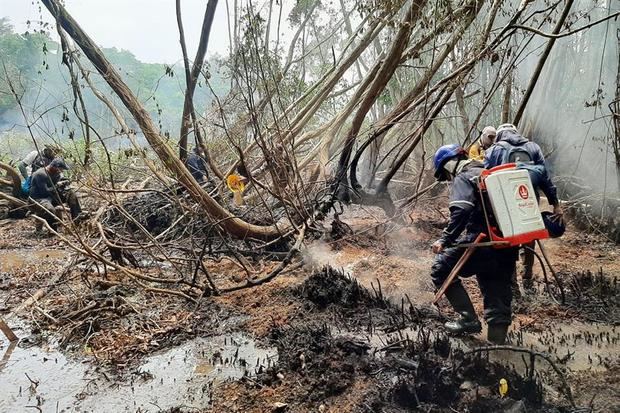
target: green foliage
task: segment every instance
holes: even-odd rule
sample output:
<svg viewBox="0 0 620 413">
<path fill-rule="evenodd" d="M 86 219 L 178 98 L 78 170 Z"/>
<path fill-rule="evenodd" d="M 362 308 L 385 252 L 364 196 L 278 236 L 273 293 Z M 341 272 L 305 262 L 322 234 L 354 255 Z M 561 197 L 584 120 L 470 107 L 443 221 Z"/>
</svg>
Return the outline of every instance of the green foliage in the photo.
<svg viewBox="0 0 620 413">
<path fill-rule="evenodd" d="M 22 99 L 27 110 L 34 107 L 34 102 L 45 99 L 51 102 L 59 102 L 60 106 L 49 110 L 44 117 L 57 126 L 50 132 L 57 136 L 72 139 L 83 134 L 72 107 L 74 98 L 67 80 L 69 76 L 61 61 L 62 53 L 60 46 L 43 31 L 20 34 L 14 33 L 7 19 L 0 19 L 0 124 L 10 119 L 21 119 L 15 99 L 9 89 L 1 63 L 5 64 L 8 77 Z M 140 61 L 129 51 L 106 47 L 103 52 L 131 89 L 142 102 L 162 131 L 177 136 L 182 114 L 185 88 L 185 78 L 182 64 L 171 65 L 146 63 Z M 88 87 L 82 87 L 82 92 L 92 125 L 102 136 L 110 135 L 119 128 L 114 118 Z M 217 58 L 209 69 L 209 82 L 215 93 L 226 94 L 229 88 L 219 69 Z M 213 94 L 202 79 L 195 92 L 195 107 L 198 112 L 203 111 L 213 99 Z M 100 76 L 92 75 L 91 79 L 103 93 L 115 99 L 114 95 Z M 94 69 L 82 55 L 81 62 L 94 74 Z M 138 127 L 126 116 L 130 127 Z M 79 75 L 81 85 L 86 84 Z M 123 107 L 117 100 L 117 107 Z"/>
<path fill-rule="evenodd" d="M 4 17 L 0 22 L 0 58 L 3 65 L 0 77 L 0 116 L 6 111 L 16 106 L 16 103 L 10 91 L 7 80 L 7 76 L 15 88 L 17 93 L 22 94 L 26 92 L 28 87 L 28 83 L 27 79 L 32 77 L 39 72 L 42 66 L 43 59 L 42 58 L 47 42 L 50 42 L 49 37 L 41 33 L 29 33 L 21 35 L 13 33 L 12 27 Z"/>
<path fill-rule="evenodd" d="M 296 5 L 294 6 L 289 15 L 289 21 L 294 25 L 298 25 L 304 20 L 307 15 L 315 6 L 316 3 L 319 8 L 321 0 L 298 0 Z"/>
</svg>

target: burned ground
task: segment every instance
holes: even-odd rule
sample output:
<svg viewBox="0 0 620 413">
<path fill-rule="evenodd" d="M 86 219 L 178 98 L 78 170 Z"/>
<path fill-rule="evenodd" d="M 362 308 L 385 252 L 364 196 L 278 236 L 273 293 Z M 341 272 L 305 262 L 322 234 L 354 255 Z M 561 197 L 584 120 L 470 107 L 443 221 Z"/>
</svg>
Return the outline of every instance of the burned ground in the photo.
<svg viewBox="0 0 620 413">
<path fill-rule="evenodd" d="M 278 347 L 279 363 L 268 371 L 259 371 L 256 377 L 216 389 L 214 410 L 257 412 L 275 410 L 276 403 L 282 403 L 291 412 L 320 411 L 341 411 L 344 404 L 351 412 L 404 412 L 413 409 L 440 411 L 504 411 L 522 404 L 537 411 L 562 412 L 571 409 L 547 404 L 543 401 L 543 385 L 536 375 L 525 377 L 500 363 L 491 362 L 483 355 L 467 355 L 461 350 L 453 347 L 453 342 L 426 319 L 420 318 L 416 309 L 407 308 L 405 312 L 381 297 L 378 293 L 365 289 L 355 280 L 339 271 L 326 267 L 310 275 L 303 283 L 290 289 L 290 293 L 305 301 L 297 311 L 308 313 L 302 317 L 293 315 L 294 323 L 274 328 L 265 339 L 269 345 Z M 501 399 L 495 388 L 502 377 L 511 383 L 509 396 Z"/>
<path fill-rule="evenodd" d="M 426 213 L 413 217 L 414 226 L 402 227 L 377 222 L 374 211 L 355 210 L 342 218 L 354 232 L 338 240 L 310 240 L 303 253 L 305 265 L 292 267 L 267 284 L 190 302 L 178 296 L 148 291 L 119 272 L 86 265 L 52 239 L 34 239 L 27 221 L 8 222 L 1 238 L 3 267 L 0 283 L 5 314 L 54 280 L 55 286 L 24 319 L 22 346 L 47 346 L 51 344 L 79 360 L 88 360 L 122 389 L 129 384 L 179 386 L 166 377 L 190 382 L 186 403 L 165 407 L 174 411 L 228 411 L 261 412 L 282 409 L 293 412 L 320 411 L 382 412 L 427 411 L 521 411 L 522 406 L 535 411 L 572 411 L 558 375 L 540 358 L 531 374 L 525 367 L 530 358 L 508 350 L 466 354 L 485 343 L 478 338 L 463 340 L 441 334 L 441 322 L 451 314 L 443 302 L 437 310 L 428 305 L 434 291 L 427 274 L 432 257 L 426 248 L 438 233 L 442 216 Z M 617 250 L 594 236 L 582 240 L 569 233 L 564 240 L 549 242 L 548 250 L 565 285 L 567 304 L 557 304 L 546 294 L 539 269 L 536 292 L 515 303 L 515 328 L 510 332 L 511 344 L 546 352 L 572 385 L 576 405 L 587 406 L 593 397 L 597 411 L 612 411 L 617 408 L 618 361 L 617 344 L 620 339 L 613 313 L 617 310 Z M 220 286 L 235 286 L 249 274 L 222 251 L 205 260 L 206 269 Z M 237 358 L 243 337 L 231 339 L 245 333 L 278 356 L 276 363 L 248 355 Z M 173 372 L 153 366 L 145 373 L 142 362 L 179 352 L 185 355 Z M 245 265 L 259 273 L 278 265 L 277 254 L 260 263 L 247 253 Z M 156 276 L 170 270 L 137 255 L 141 271 Z M 239 374 L 223 381 L 203 372 L 232 368 Z M 465 280 L 478 311 L 482 302 L 474 281 Z M 501 377 L 509 380 L 509 396 L 500 398 L 496 387 Z M 90 387 L 81 393 L 85 403 L 97 399 L 101 393 Z M 194 344 L 196 361 L 182 362 Z M 54 279 L 63 267 L 70 268 L 62 278 Z M 183 377 L 177 373 L 182 368 L 190 369 Z M 587 324 L 595 319 L 604 324 Z M 571 258 L 576 253 L 580 261 Z"/>
</svg>

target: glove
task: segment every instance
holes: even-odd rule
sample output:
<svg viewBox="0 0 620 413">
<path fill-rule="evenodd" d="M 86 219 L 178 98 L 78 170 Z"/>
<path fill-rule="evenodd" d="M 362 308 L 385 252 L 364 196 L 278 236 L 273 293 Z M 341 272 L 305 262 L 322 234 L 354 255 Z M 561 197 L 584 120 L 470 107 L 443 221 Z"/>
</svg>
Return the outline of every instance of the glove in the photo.
<svg viewBox="0 0 620 413">
<path fill-rule="evenodd" d="M 69 189 L 70 183 L 70 181 L 68 180 L 62 180 L 58 182 L 57 181 L 56 187 L 59 192 L 63 192 Z"/>
<path fill-rule="evenodd" d="M 441 253 L 444 249 L 444 247 L 441 241 L 439 240 L 434 243 L 433 243 L 431 248 L 432 248 L 433 253 L 437 254 Z"/>
</svg>

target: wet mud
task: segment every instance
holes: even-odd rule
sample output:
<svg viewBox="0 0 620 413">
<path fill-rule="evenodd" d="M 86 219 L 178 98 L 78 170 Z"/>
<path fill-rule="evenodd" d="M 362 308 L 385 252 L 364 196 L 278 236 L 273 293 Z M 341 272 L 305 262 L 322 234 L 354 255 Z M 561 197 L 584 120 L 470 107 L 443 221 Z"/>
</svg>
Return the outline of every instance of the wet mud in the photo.
<svg viewBox="0 0 620 413">
<path fill-rule="evenodd" d="M 464 345 L 455 346 L 455 341 L 442 333 L 433 320 L 421 316 L 418 308 L 399 308 L 381 296 L 378 290 L 367 290 L 354 279 L 340 271 L 326 267 L 315 273 L 289 292 L 308 302 L 303 308 L 307 315 L 293 325 L 273 329 L 266 340 L 278 349 L 279 363 L 252 381 L 233 383 L 216 390 L 214 411 L 269 411 L 278 403 L 286 404 L 287 411 L 298 412 L 314 411 L 401 412 L 417 409 L 439 411 L 508 411 L 518 405 L 539 411 L 569 411 L 561 401 L 544 401 L 543 384 L 539 377 L 523 375 L 506 363 L 495 362 L 483 355 L 468 355 Z M 496 389 L 502 377 L 510 382 L 510 393 L 502 398 Z M 237 395 L 233 404 L 228 396 Z M 344 312 L 347 317 L 337 317 Z"/>
<path fill-rule="evenodd" d="M 14 345 L 0 349 L 4 354 L 0 367 L 0 386 L 2 393 L 0 400 L 0 411 L 7 412 L 27 411 L 29 405 L 47 412 L 154 412 L 182 407 L 195 410 L 209 407 L 214 387 L 225 381 L 254 377 L 258 372 L 269 368 L 278 361 L 276 349 L 258 347 L 253 339 L 241 334 L 232 334 L 207 338 L 194 339 L 170 350 L 153 354 L 121 375 L 71 357 L 50 348 L 34 346 Z"/>
<path fill-rule="evenodd" d="M 352 229 L 335 241 L 311 241 L 303 251 L 306 267 L 280 276 L 270 284 L 219 297 L 208 297 L 197 306 L 174 297 L 147 294 L 115 273 L 75 266 L 75 270 L 37 304 L 40 309 L 11 320 L 23 341 L 12 349 L 0 338 L 0 390 L 0 411 L 41 411 L 216 412 L 390 412 L 423 411 L 517 412 L 524 411 L 574 412 L 558 373 L 545 360 L 537 359 L 533 370 L 528 355 L 511 351 L 471 352 L 486 344 L 483 333 L 471 338 L 445 336 L 441 323 L 453 315 L 445 304 L 432 308 L 433 287 L 427 275 L 433 256 L 427 248 L 441 229 L 441 217 L 413 217 L 410 227 L 378 225 L 376 216 L 355 210 L 340 217 Z M 576 406 L 594 405 L 596 411 L 620 411 L 619 390 L 620 365 L 617 276 L 620 272 L 617 248 L 596 240 L 571 238 L 550 241 L 548 249 L 565 284 L 566 304 L 555 303 L 545 291 L 539 268 L 535 267 L 537 288 L 515 303 L 510 345 L 545 353 L 572 387 Z M 54 271 L 71 261 L 69 253 L 51 240 L 42 240 L 39 249 L 32 248 L 31 241 L 13 242 L 2 234 L 0 240 L 0 271 L 0 317 L 47 284 Z M 220 277 L 232 277 L 239 269 L 224 260 L 208 262 L 208 270 Z M 465 282 L 479 313 L 482 303 L 474 281 Z M 144 261 L 142 270 L 155 273 L 169 270 Z M 508 380 L 508 393 L 502 398 L 497 387 L 501 378 Z M 71 320 L 62 329 L 53 320 Z"/>
</svg>

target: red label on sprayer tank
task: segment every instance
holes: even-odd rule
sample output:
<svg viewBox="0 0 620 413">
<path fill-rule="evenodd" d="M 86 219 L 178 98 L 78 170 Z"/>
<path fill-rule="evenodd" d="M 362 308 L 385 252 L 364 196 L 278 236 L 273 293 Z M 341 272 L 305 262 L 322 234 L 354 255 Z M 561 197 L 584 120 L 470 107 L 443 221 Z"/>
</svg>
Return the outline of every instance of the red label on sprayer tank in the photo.
<svg viewBox="0 0 620 413">
<path fill-rule="evenodd" d="M 518 193 L 521 198 L 524 199 L 524 200 L 529 198 L 529 193 L 528 189 L 526 185 L 520 185 L 518 188 Z"/>
</svg>

